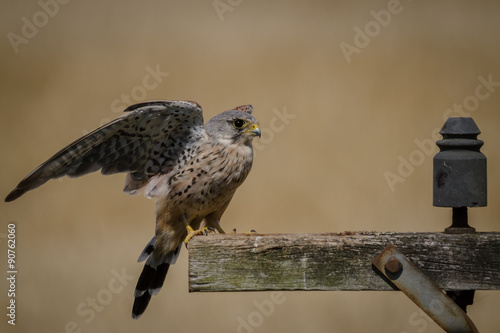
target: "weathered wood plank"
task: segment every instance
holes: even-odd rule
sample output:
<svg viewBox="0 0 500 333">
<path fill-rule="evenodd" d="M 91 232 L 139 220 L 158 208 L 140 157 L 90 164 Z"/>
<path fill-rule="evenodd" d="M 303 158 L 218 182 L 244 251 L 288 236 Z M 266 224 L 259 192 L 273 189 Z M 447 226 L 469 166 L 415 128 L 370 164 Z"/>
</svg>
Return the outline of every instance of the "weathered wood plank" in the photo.
<svg viewBox="0 0 500 333">
<path fill-rule="evenodd" d="M 272 290 L 391 290 L 391 287 L 378 276 L 371 264 L 373 258 L 389 244 L 393 244 L 419 268 L 444 290 L 500 290 L 500 233 L 449 234 L 439 233 L 394 233 L 362 232 L 360 233 L 328 234 L 260 234 L 214 235 L 194 237 L 189 244 L 189 291 L 249 291 Z"/>
</svg>

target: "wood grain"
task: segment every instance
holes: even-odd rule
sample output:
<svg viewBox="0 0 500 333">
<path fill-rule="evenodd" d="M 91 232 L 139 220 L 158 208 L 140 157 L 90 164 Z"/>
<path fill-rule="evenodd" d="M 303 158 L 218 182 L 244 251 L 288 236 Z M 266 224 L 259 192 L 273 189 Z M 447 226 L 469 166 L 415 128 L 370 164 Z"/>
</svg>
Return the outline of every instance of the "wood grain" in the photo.
<svg viewBox="0 0 500 333">
<path fill-rule="evenodd" d="M 500 233 L 449 234 L 441 233 L 399 233 L 360 232 L 337 234 L 236 234 L 199 236 L 192 239 L 189 244 L 189 291 L 250 291 L 273 290 L 392 290 L 391 286 L 380 277 L 371 263 L 374 257 L 389 244 L 393 244 L 419 268 L 444 290 L 500 290 Z"/>
</svg>

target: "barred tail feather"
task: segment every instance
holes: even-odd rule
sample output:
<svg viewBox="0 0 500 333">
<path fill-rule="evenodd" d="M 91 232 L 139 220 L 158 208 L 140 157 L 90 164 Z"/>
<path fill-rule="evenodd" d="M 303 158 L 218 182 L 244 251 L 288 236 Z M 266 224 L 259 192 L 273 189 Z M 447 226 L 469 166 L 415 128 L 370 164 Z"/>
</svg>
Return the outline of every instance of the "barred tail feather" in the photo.
<svg viewBox="0 0 500 333">
<path fill-rule="evenodd" d="M 147 258 L 144 268 L 138 280 L 134 294 L 135 298 L 132 313 L 132 318 L 137 319 L 144 313 L 152 296 L 158 294 L 165 280 L 170 265 L 175 263 L 179 254 L 181 249 L 181 245 L 175 250 L 168 253 L 164 256 L 157 258 L 153 253 L 156 243 L 156 237 L 152 237 L 154 238 L 149 242 L 140 256 L 138 262 L 142 261 Z"/>
</svg>

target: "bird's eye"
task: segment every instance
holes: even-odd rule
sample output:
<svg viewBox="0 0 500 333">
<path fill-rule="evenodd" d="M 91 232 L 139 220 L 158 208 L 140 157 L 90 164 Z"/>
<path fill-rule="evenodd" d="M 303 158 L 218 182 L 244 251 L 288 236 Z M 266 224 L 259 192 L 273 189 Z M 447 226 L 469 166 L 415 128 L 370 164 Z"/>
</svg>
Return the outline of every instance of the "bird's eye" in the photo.
<svg viewBox="0 0 500 333">
<path fill-rule="evenodd" d="M 244 120 L 238 119 L 233 122 L 234 127 L 238 128 L 242 128 L 246 126 L 246 122 Z"/>
</svg>

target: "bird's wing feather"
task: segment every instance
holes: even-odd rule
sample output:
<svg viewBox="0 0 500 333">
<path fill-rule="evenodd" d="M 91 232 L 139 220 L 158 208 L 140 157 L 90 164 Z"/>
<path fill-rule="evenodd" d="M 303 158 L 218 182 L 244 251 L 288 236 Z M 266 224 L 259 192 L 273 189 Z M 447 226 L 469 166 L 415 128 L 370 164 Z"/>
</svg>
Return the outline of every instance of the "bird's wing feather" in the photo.
<svg viewBox="0 0 500 333">
<path fill-rule="evenodd" d="M 187 147 L 197 141 L 204 134 L 202 109 L 197 103 L 185 101 L 152 101 L 134 105 L 126 109 L 128 113 L 93 131 L 72 143 L 61 150 L 26 176 L 10 194 L 6 197 L 5 201 L 13 201 L 28 191 L 37 188 L 49 180 L 64 176 L 77 177 L 101 169 L 102 174 L 111 174 L 121 172 L 129 172 L 130 182 L 145 183 L 154 175 L 170 171 L 179 157 Z"/>
</svg>

